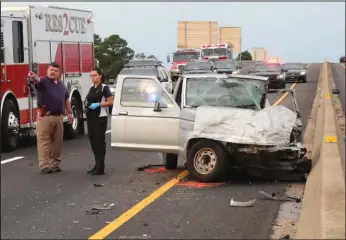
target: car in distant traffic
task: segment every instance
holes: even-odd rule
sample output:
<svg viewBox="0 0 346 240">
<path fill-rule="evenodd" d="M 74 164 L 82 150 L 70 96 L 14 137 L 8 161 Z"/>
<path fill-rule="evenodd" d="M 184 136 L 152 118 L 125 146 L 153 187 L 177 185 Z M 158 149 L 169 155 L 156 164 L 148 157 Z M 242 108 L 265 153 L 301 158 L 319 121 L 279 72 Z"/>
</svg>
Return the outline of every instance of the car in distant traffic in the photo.
<svg viewBox="0 0 346 240">
<path fill-rule="evenodd" d="M 221 60 L 214 62 L 213 71 L 219 73 L 231 74 L 235 74 L 240 73 L 237 71 L 241 69 L 241 67 L 237 65 L 237 63 L 233 60 Z"/>
<path fill-rule="evenodd" d="M 341 56 L 339 60 L 340 62 L 341 63 L 345 63 L 346 61 L 346 56 L 342 56 L 342 58 Z"/>
<path fill-rule="evenodd" d="M 142 75 L 155 76 L 167 90 L 168 92 L 173 93 L 173 83 L 170 77 L 168 72 L 165 68 L 160 61 L 153 59 L 136 59 L 129 61 L 129 63 L 119 72 L 118 76 L 121 75 Z"/>
<path fill-rule="evenodd" d="M 307 81 L 307 68 L 306 64 L 300 63 L 286 63 L 282 65 L 282 66 L 283 73 L 282 76 L 286 83 L 287 82 L 293 81 L 294 82 L 302 82 L 306 83 Z"/>
<path fill-rule="evenodd" d="M 191 60 L 191 61 L 187 63 L 183 71 L 183 74 L 194 74 L 209 73 L 213 71 L 213 65 L 210 61 L 206 60 Z"/>
<path fill-rule="evenodd" d="M 257 62 L 252 69 L 247 72 L 251 74 L 252 75 L 259 76 L 268 77 L 269 82 L 268 87 L 270 89 L 284 89 L 286 86 L 285 81 L 283 76 L 282 67 L 280 63 L 275 61 L 274 62 L 270 61 L 264 61 L 262 62 Z"/>
</svg>

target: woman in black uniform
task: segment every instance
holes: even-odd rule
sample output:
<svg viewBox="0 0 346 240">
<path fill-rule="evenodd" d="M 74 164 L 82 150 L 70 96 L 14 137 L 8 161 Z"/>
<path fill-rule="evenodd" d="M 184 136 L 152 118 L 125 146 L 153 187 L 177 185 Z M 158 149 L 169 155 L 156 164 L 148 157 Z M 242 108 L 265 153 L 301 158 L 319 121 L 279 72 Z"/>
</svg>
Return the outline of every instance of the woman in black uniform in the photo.
<svg viewBox="0 0 346 240">
<path fill-rule="evenodd" d="M 105 133 L 107 128 L 108 114 L 108 108 L 113 105 L 113 97 L 110 91 L 109 87 L 102 83 L 102 72 L 98 69 L 94 69 L 91 73 L 91 77 L 93 84 L 88 93 L 86 97 L 85 104 L 88 132 L 89 139 L 91 146 L 93 152 L 95 157 L 95 165 L 92 169 L 88 171 L 88 174 L 95 175 L 100 175 L 104 174 L 106 148 Z"/>
</svg>

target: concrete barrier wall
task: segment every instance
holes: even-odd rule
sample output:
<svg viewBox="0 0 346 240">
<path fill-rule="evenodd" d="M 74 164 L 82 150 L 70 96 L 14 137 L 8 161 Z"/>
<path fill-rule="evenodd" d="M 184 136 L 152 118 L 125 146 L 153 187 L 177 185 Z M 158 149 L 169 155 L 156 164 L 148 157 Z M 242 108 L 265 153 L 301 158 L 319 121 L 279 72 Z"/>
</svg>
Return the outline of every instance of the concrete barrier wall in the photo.
<svg viewBox="0 0 346 240">
<path fill-rule="evenodd" d="M 328 62 L 324 62 L 321 73 L 319 85 L 321 89 L 320 94 L 315 98 L 318 102 L 318 109 L 314 141 L 312 149 L 312 154 L 313 168 L 307 179 L 301 213 L 297 231 L 295 239 L 345 239 L 345 181 L 337 142 L 333 142 L 338 134 L 336 131 L 336 121 L 333 106 L 331 99 L 331 90 L 329 84 L 329 73 Z"/>
</svg>

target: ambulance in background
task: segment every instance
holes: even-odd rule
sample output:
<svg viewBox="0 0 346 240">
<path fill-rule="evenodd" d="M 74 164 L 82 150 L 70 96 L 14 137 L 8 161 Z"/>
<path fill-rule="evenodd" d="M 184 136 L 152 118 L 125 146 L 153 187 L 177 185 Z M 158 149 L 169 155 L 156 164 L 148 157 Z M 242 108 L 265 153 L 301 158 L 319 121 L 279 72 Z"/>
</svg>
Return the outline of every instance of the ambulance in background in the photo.
<svg viewBox="0 0 346 240">
<path fill-rule="evenodd" d="M 233 54 L 232 47 L 228 44 L 210 44 L 206 45 L 203 45 L 201 48 L 201 58 L 207 60 L 220 60 L 233 59 Z"/>
<path fill-rule="evenodd" d="M 91 85 L 89 75 L 94 66 L 94 52 L 93 39 L 94 33 L 93 14 L 89 11 L 56 7 L 27 6 L 20 7 L 1 8 L 1 114 L 1 148 L 6 151 L 12 151 L 16 149 L 19 136 L 23 134 L 35 134 L 37 111 L 37 102 L 33 85 L 27 80 L 28 70 L 33 71 L 41 77 L 45 76 L 49 62 L 55 62 L 60 65 L 61 79 L 65 84 L 69 92 L 73 114 L 73 124 L 66 124 L 68 118 L 64 117 L 64 132 L 67 137 L 72 138 L 80 134 L 84 134 L 84 115 L 83 102 Z"/>
</svg>

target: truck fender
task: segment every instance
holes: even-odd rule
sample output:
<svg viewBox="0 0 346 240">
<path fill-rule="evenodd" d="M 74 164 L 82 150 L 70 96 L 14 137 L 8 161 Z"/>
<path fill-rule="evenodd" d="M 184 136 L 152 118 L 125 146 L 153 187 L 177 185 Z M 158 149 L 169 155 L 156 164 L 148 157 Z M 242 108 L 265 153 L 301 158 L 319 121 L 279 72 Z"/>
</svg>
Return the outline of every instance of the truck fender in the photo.
<svg viewBox="0 0 346 240">
<path fill-rule="evenodd" d="M 3 110 L 3 106 L 5 101 L 8 97 L 13 96 L 15 100 L 15 102 L 14 102 L 16 106 L 18 111 L 20 111 L 18 104 L 17 99 L 15 95 L 12 91 L 9 91 L 7 90 L 2 97 L 1 104 L 0 110 L 1 108 L 1 114 Z M 1 115 L 2 117 L 2 114 Z"/>
<path fill-rule="evenodd" d="M 81 97 L 81 94 L 77 88 L 72 88 L 69 95 L 69 99 L 71 102 L 72 97 L 75 93 L 76 91 Z M 81 101 L 83 100 L 81 99 L 80 99 Z"/>
<path fill-rule="evenodd" d="M 84 108 L 83 99 L 82 100 L 82 95 L 79 91 L 78 88 L 72 88 L 69 95 L 70 95 L 69 98 L 70 102 L 71 101 L 73 96 L 76 94 L 81 97 L 79 98 L 81 99 L 77 99 L 77 101 L 80 101 L 81 112 L 83 112 Z"/>
</svg>

